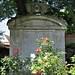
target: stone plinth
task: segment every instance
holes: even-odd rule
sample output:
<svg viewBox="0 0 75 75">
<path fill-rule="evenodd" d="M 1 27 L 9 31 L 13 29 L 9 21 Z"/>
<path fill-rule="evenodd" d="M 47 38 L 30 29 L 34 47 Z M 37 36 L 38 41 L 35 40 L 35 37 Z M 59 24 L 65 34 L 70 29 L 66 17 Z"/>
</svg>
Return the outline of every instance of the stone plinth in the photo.
<svg viewBox="0 0 75 75">
<path fill-rule="evenodd" d="M 59 19 L 55 17 L 39 15 L 40 16 L 36 15 L 31 15 L 33 16 L 26 16 L 18 18 L 8 23 L 8 26 L 10 30 L 10 55 L 12 55 L 14 50 L 18 48 L 20 51 L 21 56 L 22 58 L 25 57 L 29 57 L 31 53 L 36 53 L 35 51 L 36 47 L 37 49 L 38 47 L 36 40 L 37 39 L 41 38 L 39 37 L 45 37 L 43 38 L 47 37 L 54 41 L 55 42 L 54 47 L 54 48 L 59 50 L 60 51 L 64 51 L 65 53 L 65 31 L 67 23 L 63 20 L 61 19 Z M 60 56 L 63 58 L 63 63 L 65 60 L 65 55 Z"/>
</svg>

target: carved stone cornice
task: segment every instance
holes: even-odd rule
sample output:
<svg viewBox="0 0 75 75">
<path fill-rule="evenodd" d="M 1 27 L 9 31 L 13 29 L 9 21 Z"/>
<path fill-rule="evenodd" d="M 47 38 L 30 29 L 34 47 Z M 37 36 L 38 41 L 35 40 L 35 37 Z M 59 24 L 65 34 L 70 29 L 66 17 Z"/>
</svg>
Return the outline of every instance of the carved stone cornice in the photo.
<svg viewBox="0 0 75 75">
<path fill-rule="evenodd" d="M 10 29 L 15 29 L 13 28 L 19 29 L 32 30 L 41 30 L 54 29 L 66 29 L 67 24 L 65 20 L 61 19 L 57 19 L 59 18 L 52 16 L 38 15 L 40 16 L 36 15 L 30 15 L 32 16 L 28 15 L 30 16 L 25 16 L 15 19 L 12 21 L 8 23 L 9 30 Z"/>
</svg>

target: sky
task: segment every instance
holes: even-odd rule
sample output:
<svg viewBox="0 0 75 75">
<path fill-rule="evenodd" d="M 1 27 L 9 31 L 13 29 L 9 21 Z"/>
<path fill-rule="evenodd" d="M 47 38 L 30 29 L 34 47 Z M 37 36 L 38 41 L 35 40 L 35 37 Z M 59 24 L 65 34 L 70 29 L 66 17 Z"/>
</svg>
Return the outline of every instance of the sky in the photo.
<svg viewBox="0 0 75 75">
<path fill-rule="evenodd" d="M 7 23 L 8 19 L 6 19 L 1 22 L 0 23 L 0 31 L 5 31 L 5 33 L 3 34 L 10 35 L 10 32 L 8 28 Z M 2 2 L 4 1 L 0 1 L 0 5 Z"/>
<path fill-rule="evenodd" d="M 9 31 L 7 24 L 8 19 L 6 19 L 1 22 L 0 23 L 0 31 L 5 31 L 4 35 L 5 34 L 9 36 L 10 34 L 10 29 Z"/>
<path fill-rule="evenodd" d="M 5 34 L 9 36 L 10 36 L 10 30 L 8 28 L 7 23 L 9 19 L 6 18 L 6 19 L 1 22 L 0 23 L 0 31 L 5 31 L 4 35 Z M 10 17 L 14 17 L 17 15 L 15 14 Z M 11 19 L 12 18 L 10 18 L 10 19 Z"/>
</svg>

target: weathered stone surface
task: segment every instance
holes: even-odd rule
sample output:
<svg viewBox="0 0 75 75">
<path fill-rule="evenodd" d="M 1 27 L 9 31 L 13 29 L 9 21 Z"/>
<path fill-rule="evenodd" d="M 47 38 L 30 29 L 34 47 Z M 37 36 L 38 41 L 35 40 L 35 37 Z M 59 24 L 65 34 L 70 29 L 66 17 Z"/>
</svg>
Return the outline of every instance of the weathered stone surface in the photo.
<svg viewBox="0 0 75 75">
<path fill-rule="evenodd" d="M 36 13 L 40 13 L 43 14 L 47 12 L 48 6 L 47 4 L 43 3 L 29 3 L 25 4 L 25 5 L 28 13 L 32 14 Z"/>
<path fill-rule="evenodd" d="M 10 30 L 11 29 L 15 29 L 13 28 L 18 29 L 32 30 L 36 29 L 37 30 L 48 30 L 52 29 L 50 30 L 61 29 L 66 29 L 66 27 L 67 23 L 63 20 L 61 20 L 55 17 L 51 16 L 35 15 L 31 16 L 33 15 L 29 16 L 26 16 L 18 18 L 12 21 L 8 24 Z"/>
<path fill-rule="evenodd" d="M 50 16 L 38 15 L 40 16 L 34 15 L 30 15 L 32 16 L 26 16 L 19 18 L 16 19 L 10 22 L 8 25 L 9 28 L 11 33 L 9 34 L 11 35 L 10 38 L 11 36 L 10 43 L 10 55 L 12 55 L 14 50 L 18 48 L 19 50 L 20 48 L 20 53 L 22 58 L 25 57 L 30 56 L 31 53 L 36 53 L 35 51 L 36 47 L 37 49 L 38 47 L 36 40 L 37 39 L 39 39 L 41 37 L 46 37 L 51 38 L 52 41 L 53 39 L 54 43 L 55 41 L 54 48 L 60 50 L 58 51 L 62 50 L 60 51 L 65 51 L 65 31 L 67 23 L 63 20 L 61 20 L 55 17 Z M 65 55 L 60 56 L 63 58 L 63 63 L 65 60 Z"/>
</svg>

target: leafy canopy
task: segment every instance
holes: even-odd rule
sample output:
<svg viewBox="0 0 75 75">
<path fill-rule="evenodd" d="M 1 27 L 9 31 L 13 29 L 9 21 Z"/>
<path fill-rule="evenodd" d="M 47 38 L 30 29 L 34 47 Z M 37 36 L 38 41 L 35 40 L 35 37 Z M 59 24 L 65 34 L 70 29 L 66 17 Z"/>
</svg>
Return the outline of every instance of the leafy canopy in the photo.
<svg viewBox="0 0 75 75">
<path fill-rule="evenodd" d="M 74 3 L 75 5 L 75 0 L 0 0 L 0 9 L 1 7 L 0 12 L 0 21 L 4 20 L 6 18 L 12 18 L 10 17 L 14 14 L 19 15 L 27 15 L 28 14 L 25 6 L 26 3 L 37 2 L 43 2 L 48 4 L 49 5 L 48 12 L 45 14 L 50 15 L 57 15 L 58 17 L 62 17 L 63 18 L 67 21 L 68 25 L 67 30 L 66 29 L 67 33 L 75 33 L 75 7 Z"/>
</svg>

